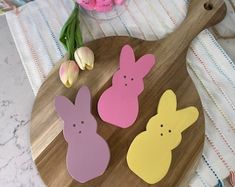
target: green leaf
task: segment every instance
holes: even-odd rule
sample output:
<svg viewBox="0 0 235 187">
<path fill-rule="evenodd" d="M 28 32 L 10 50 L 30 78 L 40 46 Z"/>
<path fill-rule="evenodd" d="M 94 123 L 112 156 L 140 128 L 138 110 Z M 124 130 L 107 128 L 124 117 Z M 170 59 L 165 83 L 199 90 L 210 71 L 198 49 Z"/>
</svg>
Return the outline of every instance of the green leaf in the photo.
<svg viewBox="0 0 235 187">
<path fill-rule="evenodd" d="M 60 40 L 66 50 L 67 50 L 69 59 L 72 60 L 74 60 L 74 53 L 76 49 L 82 46 L 83 46 L 83 41 L 82 34 L 80 28 L 80 16 L 79 14 L 80 10 L 78 5 L 76 3 L 73 11 L 66 22 L 61 30 L 60 36 Z"/>
</svg>

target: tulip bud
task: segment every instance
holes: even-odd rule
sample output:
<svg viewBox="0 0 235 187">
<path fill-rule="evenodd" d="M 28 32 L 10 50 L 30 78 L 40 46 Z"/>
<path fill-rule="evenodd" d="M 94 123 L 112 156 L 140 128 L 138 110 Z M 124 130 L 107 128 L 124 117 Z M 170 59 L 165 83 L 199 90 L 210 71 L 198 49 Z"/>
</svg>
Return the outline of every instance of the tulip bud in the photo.
<svg viewBox="0 0 235 187">
<path fill-rule="evenodd" d="M 84 69 L 92 70 L 94 66 L 94 54 L 92 50 L 90 48 L 86 47 L 81 47 L 77 49 L 74 54 L 74 57 L 77 63 L 81 70 L 86 70 Z"/>
<path fill-rule="evenodd" d="M 68 88 L 70 88 L 74 83 L 75 82 L 77 81 L 79 72 L 79 69 L 76 63 L 74 62 L 76 61 L 65 61 L 67 62 L 63 62 L 60 67 L 59 73 L 60 79 L 64 85 Z"/>
</svg>

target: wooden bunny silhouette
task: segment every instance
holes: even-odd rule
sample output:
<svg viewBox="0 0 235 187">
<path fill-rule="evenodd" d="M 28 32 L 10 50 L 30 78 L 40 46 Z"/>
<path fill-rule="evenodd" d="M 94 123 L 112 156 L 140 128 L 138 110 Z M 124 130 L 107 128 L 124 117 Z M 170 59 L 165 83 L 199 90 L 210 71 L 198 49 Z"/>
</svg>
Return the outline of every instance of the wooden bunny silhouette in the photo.
<svg viewBox="0 0 235 187">
<path fill-rule="evenodd" d="M 143 79 L 146 76 L 153 66 L 155 62 L 155 58 L 153 54 L 149 54 L 142 56 L 136 63 L 135 56 L 133 50 L 130 45 L 125 45 L 122 49 L 120 57 L 120 68 L 114 75 L 112 81 L 112 86 L 105 91 L 101 96 L 98 102 L 98 112 L 102 120 L 109 123 L 123 128 L 127 128 L 133 124 L 137 118 L 139 110 L 138 96 L 140 95 L 144 88 L 144 84 Z"/>
<path fill-rule="evenodd" d="M 177 101 L 176 96 L 172 90 L 167 90 L 162 96 L 159 103 L 158 108 L 158 114 L 152 117 L 149 121 L 146 130 L 135 137 L 128 151 L 127 158 L 127 162 L 130 169 L 137 175 L 145 181 L 150 184 L 156 183 L 162 179 L 167 173 L 169 169 L 171 163 L 172 155 L 171 150 L 177 147 L 180 143 L 182 138 L 181 133 L 190 126 L 198 119 L 199 113 L 196 107 L 188 107 L 184 109 L 177 110 Z"/>
<path fill-rule="evenodd" d="M 68 144 L 68 147 L 66 159 L 67 168 L 70 175 L 76 180 L 82 183 L 86 182 L 90 180 L 103 174 L 107 167 L 110 159 L 110 153 L 109 148 L 107 144 L 103 138 L 97 134 L 97 123 L 95 119 L 91 113 L 91 96 L 88 88 L 84 86 L 78 91 L 75 102 L 74 106 L 72 102 L 63 96 L 57 96 L 55 100 L 55 107 L 57 112 L 64 122 L 64 127 L 63 131 L 64 137 Z"/>
</svg>

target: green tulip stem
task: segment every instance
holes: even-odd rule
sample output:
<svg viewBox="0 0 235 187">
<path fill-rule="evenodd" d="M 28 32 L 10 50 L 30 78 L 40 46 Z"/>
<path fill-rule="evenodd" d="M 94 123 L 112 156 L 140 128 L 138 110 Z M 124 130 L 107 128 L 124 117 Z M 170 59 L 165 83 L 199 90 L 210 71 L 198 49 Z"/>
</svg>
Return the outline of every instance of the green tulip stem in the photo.
<svg viewBox="0 0 235 187">
<path fill-rule="evenodd" d="M 67 51 L 69 60 L 74 60 L 74 53 L 76 49 L 82 46 L 83 46 L 83 41 L 82 34 L 80 28 L 80 21 L 79 17 L 80 12 L 79 5 L 75 3 L 75 6 L 71 14 L 66 22 L 63 27 L 60 34 L 60 40 L 64 47 Z"/>
</svg>

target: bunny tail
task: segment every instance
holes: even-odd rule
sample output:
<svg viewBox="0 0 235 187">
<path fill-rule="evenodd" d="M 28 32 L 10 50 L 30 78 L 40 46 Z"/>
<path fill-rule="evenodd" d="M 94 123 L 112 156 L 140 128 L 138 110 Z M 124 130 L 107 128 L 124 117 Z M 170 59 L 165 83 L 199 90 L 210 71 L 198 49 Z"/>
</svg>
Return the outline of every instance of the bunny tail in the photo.
<svg viewBox="0 0 235 187">
<path fill-rule="evenodd" d="M 229 181 L 232 186 L 233 187 L 235 187 L 235 171 L 230 171 L 229 180 Z"/>
<path fill-rule="evenodd" d="M 223 181 L 219 180 L 218 181 L 218 185 L 217 183 L 216 187 L 224 187 L 224 185 Z"/>
</svg>

